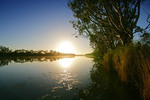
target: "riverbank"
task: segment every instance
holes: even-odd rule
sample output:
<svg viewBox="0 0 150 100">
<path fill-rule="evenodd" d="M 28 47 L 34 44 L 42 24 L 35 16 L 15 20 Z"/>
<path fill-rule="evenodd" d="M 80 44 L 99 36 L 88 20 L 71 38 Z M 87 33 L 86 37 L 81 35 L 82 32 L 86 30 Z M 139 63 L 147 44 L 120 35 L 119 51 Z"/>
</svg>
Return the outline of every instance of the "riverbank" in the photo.
<svg viewBox="0 0 150 100">
<path fill-rule="evenodd" d="M 118 48 L 114 50 L 110 51 L 104 55 L 103 60 L 103 66 L 108 69 L 118 73 L 119 76 L 122 81 L 126 83 L 131 85 L 131 86 L 135 87 L 140 94 L 142 99 L 146 100 L 150 99 L 150 64 L 150 47 L 146 45 L 136 44 L 137 45 L 131 44 L 130 44 Z"/>
</svg>

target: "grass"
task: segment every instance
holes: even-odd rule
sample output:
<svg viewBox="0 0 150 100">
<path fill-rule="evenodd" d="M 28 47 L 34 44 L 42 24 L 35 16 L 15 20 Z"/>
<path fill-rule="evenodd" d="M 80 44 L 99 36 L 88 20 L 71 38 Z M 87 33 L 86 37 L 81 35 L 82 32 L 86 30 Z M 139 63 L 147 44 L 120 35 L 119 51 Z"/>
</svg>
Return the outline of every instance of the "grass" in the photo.
<svg viewBox="0 0 150 100">
<path fill-rule="evenodd" d="M 116 72 L 117 72 L 120 77 L 121 80 L 125 82 L 130 84 L 138 90 L 141 96 L 144 100 L 150 99 L 150 47 L 146 45 L 136 44 L 137 45 L 130 44 L 118 48 L 114 50 L 110 51 L 104 55 L 103 60 L 103 65 L 107 68 Z"/>
</svg>

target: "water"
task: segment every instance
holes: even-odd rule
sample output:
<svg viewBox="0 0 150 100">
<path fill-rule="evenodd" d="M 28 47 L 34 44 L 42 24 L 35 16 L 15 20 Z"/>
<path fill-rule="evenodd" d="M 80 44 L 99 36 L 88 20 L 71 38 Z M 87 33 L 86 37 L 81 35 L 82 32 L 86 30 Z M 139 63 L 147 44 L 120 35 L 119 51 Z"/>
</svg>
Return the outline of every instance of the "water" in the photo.
<svg viewBox="0 0 150 100">
<path fill-rule="evenodd" d="M 67 58 L 62 58 L 54 57 L 56 58 L 49 57 L 45 58 L 45 57 L 41 58 L 37 57 L 39 58 L 18 58 L 0 59 L 0 100 L 134 100 L 132 99 L 137 100 L 139 99 L 137 95 L 134 94 L 130 88 L 120 82 L 116 75 L 113 74 L 103 69 L 99 64 L 95 63 L 94 63 L 92 58 L 81 57 Z"/>
</svg>

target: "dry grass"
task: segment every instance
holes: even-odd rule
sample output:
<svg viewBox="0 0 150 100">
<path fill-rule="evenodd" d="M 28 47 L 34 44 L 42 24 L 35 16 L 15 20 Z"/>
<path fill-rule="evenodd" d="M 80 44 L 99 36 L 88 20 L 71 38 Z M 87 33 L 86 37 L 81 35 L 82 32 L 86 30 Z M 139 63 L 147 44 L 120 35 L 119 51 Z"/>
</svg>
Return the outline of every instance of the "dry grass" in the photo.
<svg viewBox="0 0 150 100">
<path fill-rule="evenodd" d="M 135 45 L 131 44 L 129 45 L 125 45 L 127 46 L 120 47 L 105 54 L 103 60 L 103 64 L 106 68 L 111 69 L 115 71 L 119 74 L 121 80 L 134 86 L 135 86 L 140 93 L 142 98 L 146 100 L 146 99 L 150 99 L 150 47 L 149 47 L 146 45 L 139 45 L 141 44 Z"/>
</svg>

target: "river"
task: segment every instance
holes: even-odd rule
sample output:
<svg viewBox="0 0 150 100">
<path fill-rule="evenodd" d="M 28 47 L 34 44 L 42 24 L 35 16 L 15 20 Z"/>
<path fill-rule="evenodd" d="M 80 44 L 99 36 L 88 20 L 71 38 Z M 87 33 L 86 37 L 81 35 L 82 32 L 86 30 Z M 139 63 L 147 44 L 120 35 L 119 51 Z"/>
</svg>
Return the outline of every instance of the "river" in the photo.
<svg viewBox="0 0 150 100">
<path fill-rule="evenodd" d="M 0 59 L 0 100 L 140 100 L 138 95 L 127 85 L 123 84 L 116 75 L 111 72 L 108 71 L 102 67 L 97 63 L 93 61 L 93 58 L 89 58 L 85 57 L 80 57 L 61 58 L 53 57 L 55 58 L 50 57 L 48 58 L 44 57 L 32 58 L 18 58 Z"/>
</svg>

